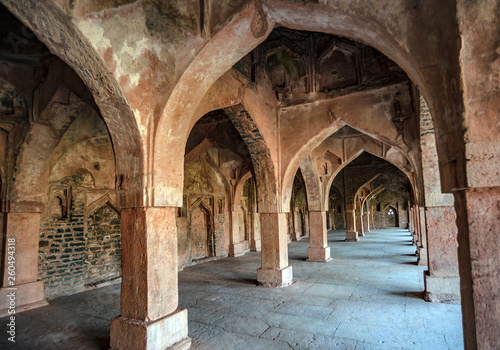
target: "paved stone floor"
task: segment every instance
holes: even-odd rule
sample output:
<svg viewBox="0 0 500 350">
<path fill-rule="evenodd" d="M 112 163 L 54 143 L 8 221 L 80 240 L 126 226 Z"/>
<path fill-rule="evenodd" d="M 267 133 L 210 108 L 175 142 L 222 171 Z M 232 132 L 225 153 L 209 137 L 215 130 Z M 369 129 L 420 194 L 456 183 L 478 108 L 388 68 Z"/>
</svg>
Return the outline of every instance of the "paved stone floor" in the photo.
<svg viewBox="0 0 500 350">
<path fill-rule="evenodd" d="M 179 275 L 180 306 L 189 309 L 189 334 L 193 340 L 192 349 L 431 349 L 463 349 L 460 305 L 426 303 L 422 298 L 424 268 L 417 266 L 409 231 L 395 229 L 372 231 L 356 243 L 343 242 L 345 231 L 329 232 L 329 239 L 333 260 L 328 263 L 313 263 L 305 262 L 308 239 L 289 244 L 289 261 L 293 268 L 295 284 L 285 289 L 271 289 L 255 286 L 256 271 L 260 266 L 260 253 L 250 253 L 238 258 L 229 258 L 185 268 Z M 5 332 L 6 318 L 0 319 L 2 332 L 0 348 L 37 349 L 107 349 L 109 342 L 109 320 L 119 313 L 119 284 L 53 300 L 49 306 L 17 314 L 17 347 L 10 346 Z"/>
</svg>

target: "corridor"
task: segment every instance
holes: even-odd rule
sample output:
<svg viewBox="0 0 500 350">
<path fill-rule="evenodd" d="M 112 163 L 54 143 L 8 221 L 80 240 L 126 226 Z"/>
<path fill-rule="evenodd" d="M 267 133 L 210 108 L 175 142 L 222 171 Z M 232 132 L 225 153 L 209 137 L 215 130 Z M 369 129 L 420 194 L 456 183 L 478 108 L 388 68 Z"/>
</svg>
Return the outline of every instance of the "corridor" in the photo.
<svg viewBox="0 0 500 350">
<path fill-rule="evenodd" d="M 344 243 L 345 231 L 330 231 L 328 237 L 333 259 L 328 263 L 305 263 L 308 239 L 289 243 L 289 260 L 294 270 L 294 284 L 287 288 L 279 289 L 256 287 L 255 272 L 260 266 L 260 253 L 248 253 L 242 257 L 223 259 L 185 268 L 179 275 L 179 307 L 188 309 L 189 321 L 189 335 L 192 339 L 192 349 L 451 349 L 463 349 L 460 305 L 426 303 L 422 298 L 424 268 L 416 265 L 415 248 L 411 243 L 411 236 L 407 230 L 393 229 L 370 231 L 356 243 Z M 109 320 L 119 314 L 119 284 L 53 300 L 49 306 L 17 314 L 17 349 L 107 349 L 109 345 Z M 9 348 L 5 331 L 1 331 L 0 348 Z M 8 318 L 2 318 L 0 321 L 4 330 Z"/>
</svg>

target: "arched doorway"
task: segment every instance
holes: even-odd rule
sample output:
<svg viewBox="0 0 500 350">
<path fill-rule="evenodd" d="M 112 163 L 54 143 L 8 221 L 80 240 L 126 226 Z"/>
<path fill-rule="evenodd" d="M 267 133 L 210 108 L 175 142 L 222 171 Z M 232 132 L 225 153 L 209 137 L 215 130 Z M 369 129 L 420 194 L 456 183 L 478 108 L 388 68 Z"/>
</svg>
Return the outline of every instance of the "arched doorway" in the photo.
<svg viewBox="0 0 500 350">
<path fill-rule="evenodd" d="M 385 208 L 385 216 L 384 218 L 386 227 L 399 227 L 399 220 L 398 213 L 397 209 L 392 206 L 389 206 Z"/>
</svg>

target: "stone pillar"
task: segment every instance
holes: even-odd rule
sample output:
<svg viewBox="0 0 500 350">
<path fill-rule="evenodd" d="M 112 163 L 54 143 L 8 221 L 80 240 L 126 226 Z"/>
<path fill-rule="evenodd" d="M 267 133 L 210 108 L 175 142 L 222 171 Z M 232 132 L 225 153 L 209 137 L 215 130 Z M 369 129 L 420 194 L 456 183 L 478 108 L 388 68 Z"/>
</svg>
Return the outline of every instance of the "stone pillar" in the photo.
<svg viewBox="0 0 500 350">
<path fill-rule="evenodd" d="M 426 299 L 435 302 L 447 302 L 460 303 L 460 284 L 458 267 L 456 214 L 453 207 L 426 207 L 425 212 L 428 250 L 428 269 L 424 277 Z"/>
<path fill-rule="evenodd" d="M 301 239 L 300 233 L 301 229 L 299 226 L 299 212 L 298 210 L 294 210 L 293 213 L 294 229 L 294 233 L 292 237 L 292 240 L 297 241 Z"/>
<path fill-rule="evenodd" d="M 356 215 L 355 211 L 354 206 L 353 204 L 346 204 L 346 240 L 344 241 L 350 242 L 354 242 L 359 241 L 358 234 L 356 230 Z"/>
<path fill-rule="evenodd" d="M 413 208 L 411 208 L 413 207 L 409 208 L 409 222 L 408 229 L 413 236 L 413 216 L 412 218 L 413 212 Z"/>
<path fill-rule="evenodd" d="M 260 251 L 261 251 L 261 236 L 260 223 L 259 214 L 256 212 L 252 212 L 250 213 L 251 217 L 252 233 L 252 238 L 250 244 L 250 250 L 255 252 Z"/>
<path fill-rule="evenodd" d="M 261 261 L 262 267 L 257 270 L 257 279 L 259 284 L 270 287 L 284 287 L 291 284 L 293 276 L 292 271 L 292 267 L 288 265 L 287 227 L 286 217 L 286 213 L 260 213 L 261 223 L 261 234 L 262 240 Z"/>
<path fill-rule="evenodd" d="M 416 205 L 415 204 L 413 213 L 414 217 L 414 224 L 415 238 L 413 239 L 413 243 L 417 245 L 418 248 L 418 246 L 417 242 L 421 241 L 422 231 L 421 232 L 420 217 L 420 210 L 418 205 Z M 401 217 L 401 215 L 398 216 Z"/>
<path fill-rule="evenodd" d="M 38 273 L 38 257 L 40 221 L 40 212 L 9 212 L 3 214 L 3 225 L 0 229 L 6 228 L 3 252 L 3 275 L 2 286 L 0 289 L 0 316 L 4 316 L 8 315 L 10 303 L 9 295 L 13 292 L 15 293 L 15 308 L 16 312 L 24 311 L 49 304 L 44 299 L 44 287 L 42 281 L 37 281 Z M 15 278 L 10 278 L 9 271 L 15 271 Z M 16 260 L 9 259 L 11 256 Z"/>
<path fill-rule="evenodd" d="M 464 330 L 465 348 L 492 349 L 500 349 L 500 310 L 498 302 L 500 298 L 500 240 L 498 234 L 498 227 L 500 215 L 500 187 L 478 190 L 466 190 L 455 193 L 455 206 L 458 218 L 457 222 L 459 233 L 459 263 L 462 312 Z"/>
<path fill-rule="evenodd" d="M 330 217 L 331 230 L 336 230 L 335 217 L 334 213 L 336 213 L 332 210 L 330 210 L 329 209 L 328 214 Z"/>
<path fill-rule="evenodd" d="M 374 210 L 372 206 L 372 211 L 371 209 L 368 213 L 369 217 L 369 224 L 370 230 L 375 230 L 376 228 L 374 224 L 374 216 L 373 212 Z"/>
<path fill-rule="evenodd" d="M 419 206 L 414 204 L 412 213 L 413 217 L 413 231 L 414 229 L 413 240 L 414 244 L 416 244 L 416 242 L 420 240 L 420 235 L 421 235 L 419 223 Z"/>
<path fill-rule="evenodd" d="M 462 303 L 462 317 L 464 324 L 464 345 L 466 349 L 500 349 L 500 260 L 499 256 L 500 246 L 499 228 L 500 216 L 500 128 L 498 123 L 500 112 L 500 20 L 498 15 L 499 1 L 474 1 L 458 0 L 456 5 L 461 45 L 459 58 L 462 77 L 464 105 L 465 150 L 466 170 L 466 189 L 455 192 L 455 206 L 457 213 Z"/>
<path fill-rule="evenodd" d="M 370 225 L 370 219 L 369 217 L 370 213 L 368 210 L 363 216 L 363 226 L 366 231 L 364 232 L 370 232 L 369 223 Z"/>
<path fill-rule="evenodd" d="M 243 242 L 239 242 L 240 222 L 240 205 L 233 205 L 233 209 L 231 213 L 231 220 L 232 224 L 231 237 L 229 247 L 229 256 L 236 257 L 244 255 L 245 243 Z"/>
<path fill-rule="evenodd" d="M 364 232 L 363 217 L 364 216 L 362 212 L 358 210 L 355 211 L 356 219 L 356 226 L 357 232 L 360 237 L 364 236 Z"/>
<path fill-rule="evenodd" d="M 177 233 L 175 223 L 176 208 L 171 207 L 125 208 L 121 212 L 122 258 L 121 315 L 111 320 L 111 336 L 110 347 L 117 350 L 126 349 L 165 349 L 173 346 L 177 349 L 188 349 L 192 340 L 188 337 L 187 318 L 187 309 L 178 309 Z"/>
<path fill-rule="evenodd" d="M 426 222 L 425 215 L 425 208 L 419 206 L 420 228 L 420 235 L 419 240 L 417 243 L 417 249 L 418 265 L 423 266 L 427 266 L 428 262 L 427 261 L 428 254 L 427 247 Z"/>
<path fill-rule="evenodd" d="M 312 262 L 327 262 L 331 260 L 330 255 L 330 248 L 328 244 L 326 222 L 326 216 L 327 212 L 323 211 L 309 211 L 310 233 L 310 246 L 307 250 L 308 257 L 307 261 Z"/>
<path fill-rule="evenodd" d="M 448 194 L 442 194 L 437 156 L 436 141 L 434 126 L 427 104 L 421 95 L 420 100 L 420 122 L 422 163 L 425 203 L 425 229 L 422 224 L 421 236 L 426 235 L 427 249 L 427 261 L 428 269 L 425 273 L 424 278 L 426 299 L 430 301 L 443 302 L 460 302 L 460 284 L 458 267 L 457 240 L 458 232 L 456 224 L 456 213 L 454 207 L 454 198 Z M 423 217 L 416 208 L 416 214 Z"/>
</svg>

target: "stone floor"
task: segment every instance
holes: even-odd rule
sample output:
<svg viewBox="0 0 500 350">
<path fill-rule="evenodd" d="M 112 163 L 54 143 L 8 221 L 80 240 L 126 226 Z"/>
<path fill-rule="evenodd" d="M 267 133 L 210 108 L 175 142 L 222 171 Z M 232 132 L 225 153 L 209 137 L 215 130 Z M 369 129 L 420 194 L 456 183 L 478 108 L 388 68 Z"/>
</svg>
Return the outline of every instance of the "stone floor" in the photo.
<svg viewBox="0 0 500 350">
<path fill-rule="evenodd" d="M 305 262 L 308 239 L 289 244 L 289 262 L 293 267 L 294 285 L 283 289 L 269 289 L 255 286 L 256 269 L 260 267 L 260 253 L 249 253 L 242 257 L 224 259 L 190 267 L 179 273 L 179 288 L 180 306 L 189 309 L 189 334 L 192 339 L 192 349 L 458 349 L 463 349 L 460 305 L 426 303 L 422 298 L 424 268 L 417 266 L 409 231 L 394 229 L 372 231 L 356 243 L 344 243 L 345 232 L 337 231 L 328 233 L 333 259 L 330 263 L 315 263 Z M 49 306 L 17 314 L 17 347 L 11 347 L 5 332 L 6 318 L 0 319 L 1 329 L 0 348 L 37 349 L 107 349 L 109 342 L 109 320 L 119 313 L 119 284 L 53 300 Z"/>
</svg>

